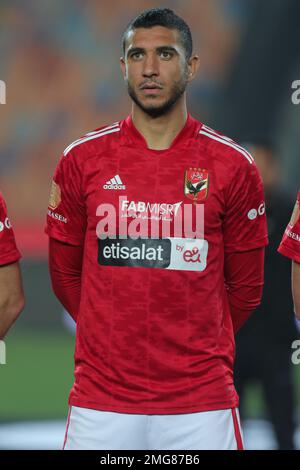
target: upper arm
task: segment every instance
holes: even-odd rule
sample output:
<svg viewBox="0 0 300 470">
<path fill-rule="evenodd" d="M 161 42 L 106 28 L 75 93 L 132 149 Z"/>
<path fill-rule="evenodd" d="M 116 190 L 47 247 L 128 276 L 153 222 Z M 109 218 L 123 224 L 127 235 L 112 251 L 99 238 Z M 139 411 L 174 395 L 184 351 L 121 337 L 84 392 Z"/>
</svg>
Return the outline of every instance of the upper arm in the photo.
<svg viewBox="0 0 300 470">
<path fill-rule="evenodd" d="M 264 194 L 262 180 L 255 163 L 250 164 L 247 160 L 238 162 L 238 166 L 235 170 L 233 176 L 229 182 L 225 191 L 225 209 L 223 225 L 224 248 L 225 252 L 246 252 L 267 245 L 268 239 Z"/>
<path fill-rule="evenodd" d="M 8 219 L 6 204 L 0 193 L 0 266 L 5 265 L 16 262 L 21 258 L 21 254 L 17 248 L 14 235 L 9 218 Z"/>
<path fill-rule="evenodd" d="M 297 201 L 290 221 L 284 233 L 282 240 L 278 249 L 279 253 L 293 260 L 296 264 L 300 262 L 300 210 L 299 206 L 300 196 L 300 192 L 299 192 Z"/>
<path fill-rule="evenodd" d="M 77 246 L 83 244 L 86 230 L 86 216 L 85 205 L 82 190 L 82 171 L 79 165 L 77 157 L 70 152 L 67 156 L 62 156 L 56 168 L 53 179 L 51 189 L 48 209 L 47 214 L 46 233 L 51 237 L 66 243 Z"/>
</svg>

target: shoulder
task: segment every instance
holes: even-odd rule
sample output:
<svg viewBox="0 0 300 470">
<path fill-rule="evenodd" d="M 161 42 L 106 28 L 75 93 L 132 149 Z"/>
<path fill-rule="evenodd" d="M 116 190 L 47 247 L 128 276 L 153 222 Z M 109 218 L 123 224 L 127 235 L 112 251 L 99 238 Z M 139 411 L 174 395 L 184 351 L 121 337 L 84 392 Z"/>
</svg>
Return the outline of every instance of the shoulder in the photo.
<svg viewBox="0 0 300 470">
<path fill-rule="evenodd" d="M 119 121 L 109 125 L 102 126 L 90 132 L 89 132 L 77 139 L 72 142 L 64 149 L 63 154 L 64 157 L 70 156 L 76 149 L 76 153 L 89 153 L 90 150 L 95 150 L 99 144 L 102 148 L 106 144 L 110 142 L 120 131 L 120 125 Z"/>
<path fill-rule="evenodd" d="M 256 166 L 252 155 L 241 145 L 229 137 L 215 130 L 204 124 L 200 128 L 199 134 L 201 138 L 200 142 L 205 145 L 209 154 L 221 162 L 226 166 L 232 166 L 236 168 L 248 166 Z"/>
</svg>

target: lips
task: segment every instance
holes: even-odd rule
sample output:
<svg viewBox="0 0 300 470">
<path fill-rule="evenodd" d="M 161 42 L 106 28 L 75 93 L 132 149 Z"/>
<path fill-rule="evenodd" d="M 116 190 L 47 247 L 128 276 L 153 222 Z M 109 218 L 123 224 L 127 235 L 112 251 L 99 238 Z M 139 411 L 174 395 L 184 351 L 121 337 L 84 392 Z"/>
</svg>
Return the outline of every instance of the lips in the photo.
<svg viewBox="0 0 300 470">
<path fill-rule="evenodd" d="M 158 90 L 162 88 L 158 85 L 154 83 L 150 83 L 152 84 L 146 84 L 141 87 L 142 90 Z"/>
<path fill-rule="evenodd" d="M 158 87 L 154 88 L 143 88 L 142 90 L 145 95 L 155 95 L 159 94 L 160 90 L 160 88 L 156 88 Z"/>
<path fill-rule="evenodd" d="M 142 86 L 141 89 L 143 91 L 144 95 L 155 95 L 159 94 L 159 93 L 162 88 L 158 85 L 154 83 L 149 83 Z"/>
</svg>

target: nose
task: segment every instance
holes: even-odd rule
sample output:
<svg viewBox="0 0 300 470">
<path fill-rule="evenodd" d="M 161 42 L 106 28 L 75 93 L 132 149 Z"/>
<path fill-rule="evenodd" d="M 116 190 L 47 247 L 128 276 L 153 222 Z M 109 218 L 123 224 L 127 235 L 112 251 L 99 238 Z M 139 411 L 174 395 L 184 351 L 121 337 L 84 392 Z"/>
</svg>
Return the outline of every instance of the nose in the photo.
<svg viewBox="0 0 300 470">
<path fill-rule="evenodd" d="M 143 71 L 143 76 L 148 77 L 154 76 L 158 76 L 159 75 L 158 64 L 158 59 L 155 53 L 151 54 L 151 53 L 145 56 Z"/>
</svg>

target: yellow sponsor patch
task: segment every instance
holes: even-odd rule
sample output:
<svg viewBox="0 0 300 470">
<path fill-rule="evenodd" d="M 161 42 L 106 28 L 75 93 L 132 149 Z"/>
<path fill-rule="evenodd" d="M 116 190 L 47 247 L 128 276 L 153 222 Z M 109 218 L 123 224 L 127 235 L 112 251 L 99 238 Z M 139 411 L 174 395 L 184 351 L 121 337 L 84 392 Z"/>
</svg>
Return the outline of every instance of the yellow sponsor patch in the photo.
<svg viewBox="0 0 300 470">
<path fill-rule="evenodd" d="M 53 209 L 53 210 L 57 208 L 59 205 L 61 201 L 61 191 L 59 186 L 53 179 L 50 192 L 49 204 L 49 208 Z"/>
</svg>

